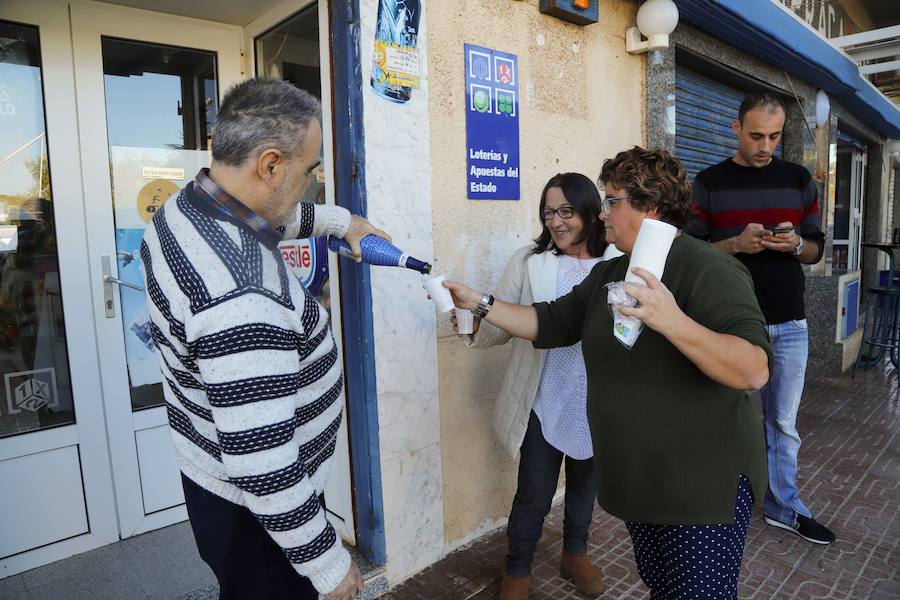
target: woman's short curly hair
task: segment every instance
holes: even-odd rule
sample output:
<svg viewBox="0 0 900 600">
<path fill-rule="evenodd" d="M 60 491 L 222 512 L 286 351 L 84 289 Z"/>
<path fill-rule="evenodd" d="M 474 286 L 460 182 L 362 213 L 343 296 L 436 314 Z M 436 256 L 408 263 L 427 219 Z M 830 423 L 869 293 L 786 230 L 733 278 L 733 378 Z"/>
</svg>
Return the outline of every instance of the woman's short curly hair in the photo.
<svg viewBox="0 0 900 600">
<path fill-rule="evenodd" d="M 622 151 L 613 158 L 604 161 L 600 176 L 600 188 L 611 184 L 626 191 L 631 205 L 636 209 L 643 211 L 649 211 L 656 207 L 658 219 L 680 228 L 686 227 L 694 220 L 690 203 L 691 187 L 687 173 L 681 162 L 667 151 L 659 148 L 647 149 L 636 146 L 629 150 Z"/>
</svg>

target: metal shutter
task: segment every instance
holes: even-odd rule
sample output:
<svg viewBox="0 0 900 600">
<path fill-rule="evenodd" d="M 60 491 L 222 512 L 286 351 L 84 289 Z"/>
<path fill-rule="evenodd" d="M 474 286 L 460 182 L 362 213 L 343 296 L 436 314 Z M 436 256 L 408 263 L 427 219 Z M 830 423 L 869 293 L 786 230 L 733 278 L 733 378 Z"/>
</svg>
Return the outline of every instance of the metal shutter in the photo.
<svg viewBox="0 0 900 600">
<path fill-rule="evenodd" d="M 731 129 L 732 120 L 736 117 L 744 95 L 743 91 L 728 86 L 684 68 L 676 66 L 676 155 L 684 164 L 692 181 L 699 171 L 734 156 L 737 146 L 737 139 Z M 783 152 L 783 143 L 779 143 L 774 155 L 781 157 Z"/>
<path fill-rule="evenodd" d="M 736 118 L 744 93 L 683 68 L 676 66 L 676 155 L 684 164 L 692 181 L 699 171 L 735 155 L 738 141 L 731 129 L 732 120 Z"/>
</svg>

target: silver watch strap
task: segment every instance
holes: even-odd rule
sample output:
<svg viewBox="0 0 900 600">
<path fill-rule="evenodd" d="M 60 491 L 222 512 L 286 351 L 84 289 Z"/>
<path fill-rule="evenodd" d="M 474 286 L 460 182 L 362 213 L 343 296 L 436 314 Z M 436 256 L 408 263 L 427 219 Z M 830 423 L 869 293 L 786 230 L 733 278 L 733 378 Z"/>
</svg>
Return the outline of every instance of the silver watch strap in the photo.
<svg viewBox="0 0 900 600">
<path fill-rule="evenodd" d="M 474 313 L 478 318 L 483 319 L 487 314 L 490 310 L 492 306 L 492 302 L 493 298 L 489 295 L 484 294 L 481 298 L 475 308 Z"/>
</svg>

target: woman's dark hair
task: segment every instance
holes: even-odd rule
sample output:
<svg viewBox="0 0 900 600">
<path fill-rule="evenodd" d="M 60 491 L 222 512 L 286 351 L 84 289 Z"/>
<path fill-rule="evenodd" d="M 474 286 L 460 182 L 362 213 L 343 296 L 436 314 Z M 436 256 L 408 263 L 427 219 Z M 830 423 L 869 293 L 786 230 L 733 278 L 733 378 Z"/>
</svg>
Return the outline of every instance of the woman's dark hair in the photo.
<svg viewBox="0 0 900 600">
<path fill-rule="evenodd" d="M 553 242 L 547 224 L 543 219 L 542 214 L 545 207 L 547 194 L 550 189 L 556 187 L 560 188 L 567 201 L 581 218 L 584 224 L 581 237 L 575 243 L 586 241 L 586 248 L 592 257 L 600 257 L 604 252 L 607 246 L 605 238 L 605 229 L 598 217 L 600 208 L 600 196 L 596 185 L 587 177 L 578 173 L 561 173 L 552 177 L 544 187 L 538 209 L 538 216 L 542 226 L 542 230 L 539 236 L 534 241 L 535 245 L 532 251 L 536 255 L 548 250 L 558 256 L 562 253 Z"/>
<path fill-rule="evenodd" d="M 655 208 L 658 219 L 680 228 L 686 227 L 694 220 L 691 208 L 691 185 L 686 171 L 679 160 L 663 149 L 646 149 L 636 146 L 631 149 L 619 153 L 614 158 L 605 160 L 602 166 L 600 182 L 603 186 L 611 184 L 626 191 L 630 203 L 635 209 L 647 212 Z"/>
</svg>

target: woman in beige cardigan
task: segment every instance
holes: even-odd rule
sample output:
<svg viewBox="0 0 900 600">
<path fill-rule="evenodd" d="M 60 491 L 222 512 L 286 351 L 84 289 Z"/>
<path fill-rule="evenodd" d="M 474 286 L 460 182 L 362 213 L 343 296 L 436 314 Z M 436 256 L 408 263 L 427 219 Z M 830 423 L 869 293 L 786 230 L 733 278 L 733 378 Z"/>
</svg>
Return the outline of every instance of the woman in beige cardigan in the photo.
<svg viewBox="0 0 900 600">
<path fill-rule="evenodd" d="M 530 563 L 557 486 L 561 464 L 565 461 L 566 475 L 564 546 L 561 562 L 561 576 L 574 582 L 580 592 L 595 596 L 603 591 L 603 579 L 587 558 L 587 536 L 596 495 L 592 448 L 586 415 L 586 376 L 580 345 L 546 351 L 534 349 L 530 341 L 519 339 L 483 321 L 471 336 L 465 336 L 467 346 L 481 348 L 512 343 L 512 355 L 496 406 L 494 425 L 496 433 L 512 456 L 520 456 L 518 486 L 507 526 L 508 547 L 500 600 L 527 600 L 530 581 Z M 606 249 L 603 225 L 598 221 L 600 197 L 594 182 L 577 172 L 554 175 L 543 190 L 538 213 L 543 229 L 533 244 L 519 249 L 509 261 L 494 295 L 499 299 L 520 305 L 553 300 L 567 293 L 585 278 Z"/>
</svg>

